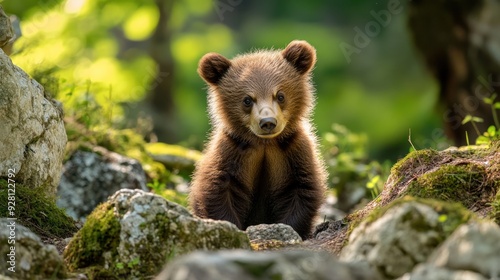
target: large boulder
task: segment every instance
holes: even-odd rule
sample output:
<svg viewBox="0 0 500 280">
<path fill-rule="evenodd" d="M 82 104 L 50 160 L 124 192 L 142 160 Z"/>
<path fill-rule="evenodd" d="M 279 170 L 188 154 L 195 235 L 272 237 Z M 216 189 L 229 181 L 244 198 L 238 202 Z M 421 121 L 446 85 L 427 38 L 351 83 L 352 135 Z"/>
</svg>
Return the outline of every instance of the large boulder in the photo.
<svg viewBox="0 0 500 280">
<path fill-rule="evenodd" d="M 123 189 L 139 189 L 147 191 L 146 182 L 146 175 L 141 165 L 137 160 L 129 158 L 113 152 L 108 151 L 103 148 L 94 148 L 95 152 L 89 152 L 77 150 L 64 165 L 63 172 L 58 189 L 58 196 L 57 205 L 66 210 L 67 214 L 78 220 L 84 220 L 92 211 L 99 204 L 105 201 L 118 190 Z"/>
<path fill-rule="evenodd" d="M 498 279 L 500 276 L 500 227 L 495 223 L 488 221 L 481 221 L 463 225 L 456 229 L 450 237 L 438 248 L 434 251 L 425 263 L 418 266 L 411 272 L 400 278 L 402 280 L 432 279 L 428 277 L 433 275 L 434 279 L 475 279 L 479 280 L 486 279 Z"/>
<path fill-rule="evenodd" d="M 0 273 L 14 279 L 62 279 L 66 278 L 66 273 L 63 261 L 57 250 L 54 246 L 43 244 L 38 236 L 25 227 L 20 224 L 15 220 L 4 218 L 0 218 L 0 255 Z"/>
<path fill-rule="evenodd" d="M 41 85 L 30 77 L 22 70 L 13 64 L 11 59 L 0 49 L 0 155 L 0 177 L 8 178 L 8 173 L 15 173 L 15 181 L 33 187 L 44 186 L 49 194 L 54 194 L 60 179 L 65 146 L 67 138 L 62 117 L 62 110 L 60 105 L 48 96 Z"/>
<path fill-rule="evenodd" d="M 204 220 L 193 217 L 186 209 L 176 203 L 170 202 L 157 195 L 138 190 L 123 189 L 114 194 L 109 200 L 102 204 L 89 215 L 85 224 L 68 245 L 64 253 L 65 260 L 70 270 L 75 271 L 84 270 L 88 271 L 92 270 L 96 278 L 112 276 L 123 279 L 146 278 L 157 274 L 166 263 L 182 255 L 195 250 L 214 250 L 228 248 L 250 248 L 247 235 L 231 223 L 224 221 Z"/>
<path fill-rule="evenodd" d="M 341 251 L 340 260 L 350 262 L 366 262 L 388 279 L 393 279 L 401 276 L 405 273 L 411 271 L 415 265 L 425 262 L 434 249 L 461 224 L 468 221 L 473 215 L 460 205 L 428 200 L 415 200 L 411 198 L 406 198 L 394 203 L 374 214 L 356 227 L 350 235 L 348 245 Z"/>
<path fill-rule="evenodd" d="M 332 255 L 322 252 L 300 251 L 270 252 L 254 252 L 239 250 L 231 251 L 209 252 L 198 252 L 190 254 L 175 261 L 168 265 L 155 280 L 232 280 L 236 279 L 243 280 L 272 279 L 304 279 L 313 280 L 317 279 L 342 280 L 374 280 L 381 279 L 367 266 L 358 266 L 339 262 Z"/>
<path fill-rule="evenodd" d="M 354 228 L 373 213 L 399 199 L 406 196 L 439 200 L 446 202 L 455 202 L 459 203 L 480 217 L 489 217 L 499 221 L 500 217 L 500 141 L 496 141 L 487 146 L 473 146 L 449 149 L 444 151 L 422 150 L 412 152 L 393 166 L 389 177 L 380 195 L 361 209 L 338 221 L 330 221 L 317 227 L 312 239 L 305 241 L 305 245 L 327 250 L 336 254 L 340 254 Z"/>
</svg>

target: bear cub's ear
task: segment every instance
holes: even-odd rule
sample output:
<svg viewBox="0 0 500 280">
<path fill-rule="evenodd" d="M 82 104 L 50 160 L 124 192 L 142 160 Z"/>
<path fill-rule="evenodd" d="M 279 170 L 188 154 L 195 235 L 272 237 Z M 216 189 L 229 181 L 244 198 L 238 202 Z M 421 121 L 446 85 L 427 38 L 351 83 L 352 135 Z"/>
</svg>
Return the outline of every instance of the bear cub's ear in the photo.
<svg viewBox="0 0 500 280">
<path fill-rule="evenodd" d="M 230 67 L 232 62 L 220 54 L 214 53 L 208 53 L 202 57 L 199 63 L 198 70 L 199 75 L 208 83 L 213 85 L 217 85 L 220 80 Z"/>
<path fill-rule="evenodd" d="M 316 52 L 315 48 L 311 46 L 308 42 L 304 41 L 295 40 L 288 44 L 288 45 L 282 52 L 283 57 L 296 68 L 296 69 L 300 74 L 304 74 L 308 72 L 315 65 L 316 61 Z"/>
</svg>

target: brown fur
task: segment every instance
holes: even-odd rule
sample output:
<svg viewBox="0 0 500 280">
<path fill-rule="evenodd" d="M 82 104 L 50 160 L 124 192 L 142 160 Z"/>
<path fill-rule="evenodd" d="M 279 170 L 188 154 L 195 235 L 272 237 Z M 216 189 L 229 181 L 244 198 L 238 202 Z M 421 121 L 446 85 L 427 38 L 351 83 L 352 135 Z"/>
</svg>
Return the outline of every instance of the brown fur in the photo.
<svg viewBox="0 0 500 280">
<path fill-rule="evenodd" d="M 311 111 L 314 105 L 314 89 L 311 83 L 311 71 L 316 61 L 316 50 L 305 41 L 292 41 L 283 51 L 260 51 L 238 56 L 231 61 L 219 54 L 209 53 L 200 60 L 198 71 L 200 75 L 209 85 L 208 101 L 213 130 L 203 158 L 197 165 L 191 187 L 190 204 L 196 216 L 230 221 L 242 229 L 252 225 L 264 223 L 284 223 L 290 225 L 305 239 L 309 236 L 314 218 L 323 200 L 326 183 L 326 175 L 323 164 L 319 157 L 315 135 L 309 120 Z M 263 118 L 274 118 L 277 126 L 270 131 L 262 128 L 259 124 Z"/>
</svg>

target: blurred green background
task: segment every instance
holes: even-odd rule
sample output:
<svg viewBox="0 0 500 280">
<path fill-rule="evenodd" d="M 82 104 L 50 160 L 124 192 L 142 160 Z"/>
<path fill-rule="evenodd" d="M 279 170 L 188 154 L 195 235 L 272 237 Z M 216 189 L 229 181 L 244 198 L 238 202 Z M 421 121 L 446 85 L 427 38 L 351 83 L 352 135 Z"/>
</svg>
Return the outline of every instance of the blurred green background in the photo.
<svg viewBox="0 0 500 280">
<path fill-rule="evenodd" d="M 43 84 L 64 104 L 66 114 L 83 117 L 92 125 L 130 126 L 129 118 L 135 118 L 134 126 L 144 126 L 147 131 L 147 111 L 130 115 L 126 109 L 143 100 L 156 88 L 162 77 L 172 77 L 171 94 L 176 118 L 164 120 L 173 123 L 175 137 L 165 140 L 201 149 L 209 130 L 205 86 L 196 71 L 198 61 L 206 52 L 218 52 L 230 58 L 237 54 L 259 48 L 283 48 L 293 39 L 308 40 L 317 50 L 318 61 L 314 72 L 314 81 L 317 91 L 317 106 L 313 117 L 320 137 L 332 130 L 332 124 L 337 123 L 366 138 L 365 144 L 370 158 L 380 160 L 394 160 L 406 154 L 410 146 L 408 141 L 410 129 L 413 144 L 419 148 L 436 147 L 445 143 L 438 132 L 443 118 L 436 110 L 437 86 L 425 69 L 420 57 L 413 46 L 407 26 L 407 7 L 401 1 L 400 13 L 394 13 L 376 28 L 375 14 L 388 10 L 388 1 L 320 1 L 316 0 L 308 1 L 188 0 L 177 1 L 129 0 L 0 0 L 6 12 L 19 17 L 23 34 L 14 46 L 13 61 Z M 151 53 L 155 31 L 161 16 L 167 20 L 168 34 L 166 52 L 170 51 L 173 64 L 171 73 L 162 73 Z M 357 51 L 346 57 L 341 47 L 342 43 L 356 47 L 357 28 L 371 31 L 371 35 Z M 85 113 L 96 110 L 102 112 L 97 116 Z M 173 8 L 159 11 L 158 6 L 169 7 Z"/>
</svg>

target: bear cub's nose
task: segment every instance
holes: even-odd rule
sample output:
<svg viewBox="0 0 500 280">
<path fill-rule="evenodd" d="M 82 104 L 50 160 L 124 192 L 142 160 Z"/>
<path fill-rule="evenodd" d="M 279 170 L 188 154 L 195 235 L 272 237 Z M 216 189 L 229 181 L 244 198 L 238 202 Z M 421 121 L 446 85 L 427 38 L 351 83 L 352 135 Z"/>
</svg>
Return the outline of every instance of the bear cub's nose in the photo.
<svg viewBox="0 0 500 280">
<path fill-rule="evenodd" d="M 276 127 L 277 121 L 276 119 L 272 117 L 267 117 L 269 118 L 264 118 L 260 120 L 259 124 L 260 128 L 266 132 L 270 132 Z"/>
</svg>

